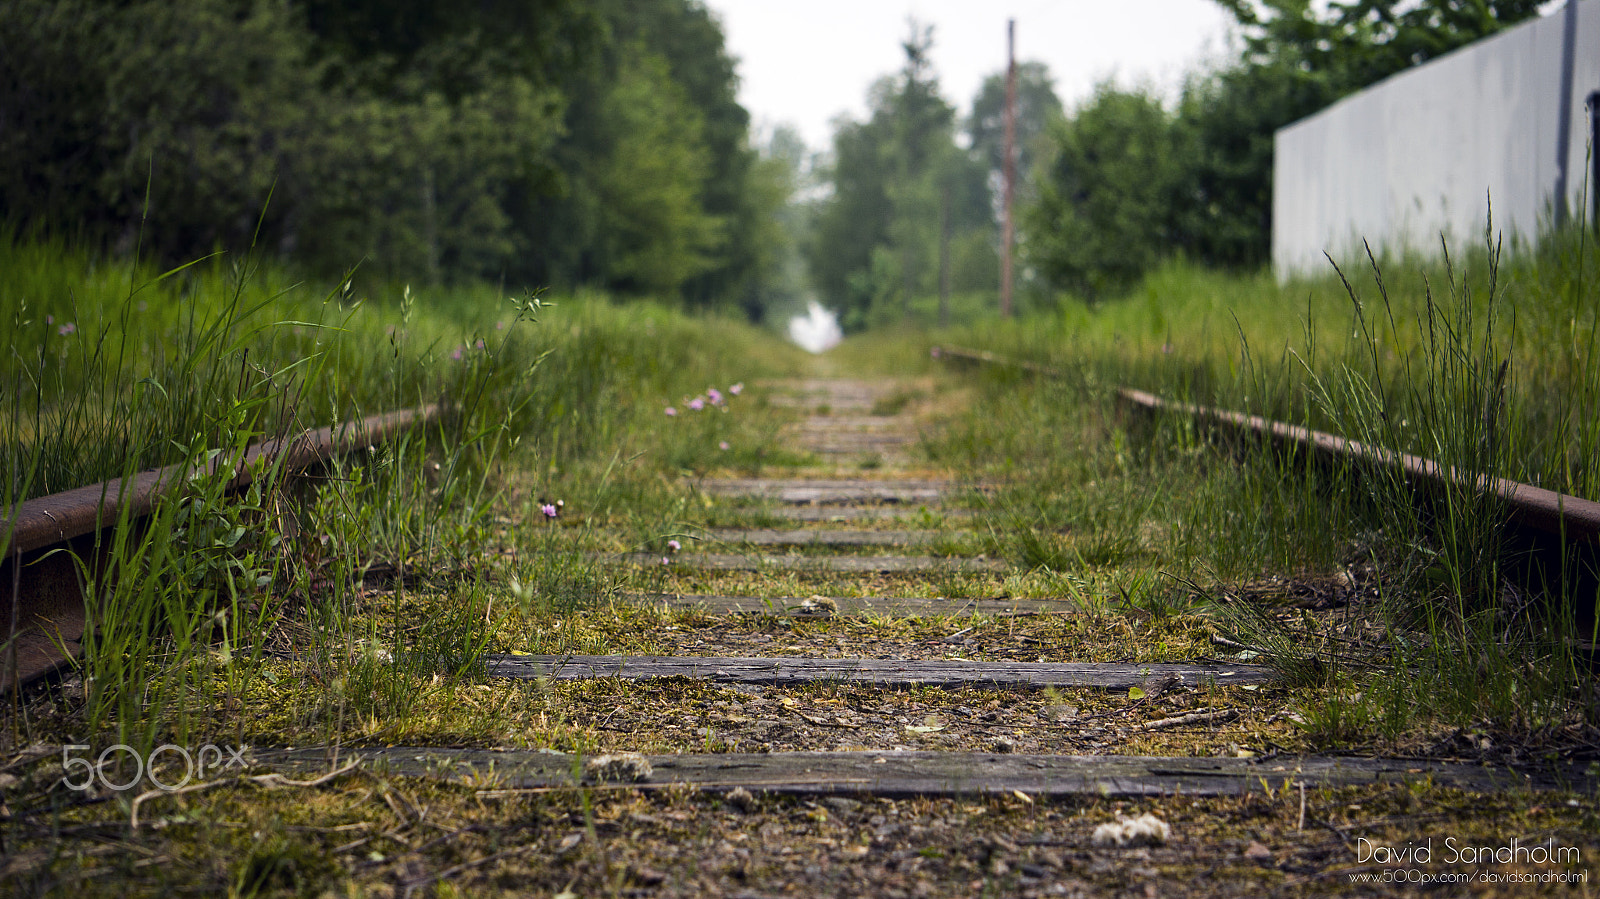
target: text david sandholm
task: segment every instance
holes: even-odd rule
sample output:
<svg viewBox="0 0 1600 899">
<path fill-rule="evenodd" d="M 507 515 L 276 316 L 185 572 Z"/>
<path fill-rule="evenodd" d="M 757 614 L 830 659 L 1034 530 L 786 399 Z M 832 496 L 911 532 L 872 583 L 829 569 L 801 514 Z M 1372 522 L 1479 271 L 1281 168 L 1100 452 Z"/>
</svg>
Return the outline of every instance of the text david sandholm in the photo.
<svg viewBox="0 0 1600 899">
<path fill-rule="evenodd" d="M 1540 843 L 1525 844 L 1513 837 L 1508 844 L 1497 846 L 1458 842 L 1455 837 L 1446 837 L 1436 860 L 1446 864 L 1581 864 L 1581 850 L 1575 846 L 1557 846 L 1552 838 Z M 1408 841 L 1403 847 L 1375 843 L 1365 838 L 1358 838 L 1357 861 L 1363 863 L 1372 862 L 1380 864 L 1427 864 L 1435 861 L 1435 849 L 1432 838 L 1417 843 Z"/>
</svg>

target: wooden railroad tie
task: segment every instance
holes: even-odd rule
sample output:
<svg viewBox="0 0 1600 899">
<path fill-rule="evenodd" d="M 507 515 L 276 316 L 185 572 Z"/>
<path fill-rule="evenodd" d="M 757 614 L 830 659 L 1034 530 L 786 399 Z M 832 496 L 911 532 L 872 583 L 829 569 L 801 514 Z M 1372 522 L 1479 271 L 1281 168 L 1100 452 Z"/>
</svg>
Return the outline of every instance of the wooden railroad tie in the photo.
<svg viewBox="0 0 1600 899">
<path fill-rule="evenodd" d="M 750 614 L 806 618 L 825 617 L 832 615 L 882 615 L 899 617 L 984 615 L 1012 616 L 1067 613 L 1081 610 L 1077 603 L 1062 599 L 971 599 L 936 597 L 778 597 L 724 596 L 659 593 L 625 593 L 620 597 L 623 601 L 646 606 L 701 610 L 712 614 Z"/>
<path fill-rule="evenodd" d="M 725 571 L 803 571 L 857 573 L 960 572 L 1002 572 L 1010 569 L 1010 565 L 1003 560 L 892 556 L 809 556 L 793 555 L 785 556 L 687 552 L 668 556 L 657 553 L 636 553 L 603 555 L 599 558 L 623 564 L 661 567 L 664 559 L 672 567 Z"/>
<path fill-rule="evenodd" d="M 300 771 L 327 771 L 356 759 L 363 768 L 390 775 L 439 777 L 482 786 L 484 796 L 580 787 L 627 789 L 690 788 L 795 794 L 870 794 L 884 797 L 1007 795 L 1050 798 L 1086 795 L 1116 797 L 1174 795 L 1209 796 L 1282 791 L 1286 786 L 1330 787 L 1427 782 L 1437 786 L 1483 792 L 1562 789 L 1593 790 L 1600 780 L 1575 765 L 1527 771 L 1473 764 L 1313 756 L 1282 756 L 1266 759 L 1051 755 L 924 751 L 854 751 L 643 755 L 610 780 L 586 773 L 585 758 L 548 750 L 521 751 L 397 747 L 340 749 L 323 747 L 282 750 L 255 749 L 253 761 L 263 766 Z"/>
<path fill-rule="evenodd" d="M 786 685 L 814 682 L 863 683 L 884 687 L 936 686 L 953 688 L 975 686 L 1125 689 L 1154 686 L 1175 678 L 1186 686 L 1266 684 L 1273 676 L 1271 670 L 1260 666 L 1199 663 L 1162 663 L 978 662 L 960 659 L 910 660 L 865 658 L 753 657 L 679 657 L 611 655 L 494 655 L 485 656 L 486 672 L 491 678 L 571 680 L 615 677 L 633 679 L 688 677 L 723 683 Z"/>
</svg>

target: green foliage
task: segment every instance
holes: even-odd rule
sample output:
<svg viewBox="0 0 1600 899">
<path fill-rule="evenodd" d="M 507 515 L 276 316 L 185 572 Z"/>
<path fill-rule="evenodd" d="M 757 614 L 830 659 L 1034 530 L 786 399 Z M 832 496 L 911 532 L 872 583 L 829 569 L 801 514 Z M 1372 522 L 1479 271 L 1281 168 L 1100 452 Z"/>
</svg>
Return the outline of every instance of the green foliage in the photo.
<svg viewBox="0 0 1600 899">
<path fill-rule="evenodd" d="M 1382 0 L 1319 4 L 1304 0 L 1218 0 L 1238 19 L 1246 43 L 1238 61 L 1191 77 L 1175 110 L 1166 114 L 1146 92 L 1103 87 L 1063 125 L 1048 134 L 1052 154 L 1042 190 L 1029 211 L 1026 239 L 1050 286 L 1095 298 L 1126 289 L 1164 257 L 1179 254 L 1210 265 L 1246 269 L 1264 264 L 1270 253 L 1273 141 L 1276 130 L 1378 80 L 1479 39 L 1537 13 L 1533 0 L 1428 0 L 1416 4 Z M 1131 162 L 1117 157 L 1118 148 L 1132 154 Z"/>
<path fill-rule="evenodd" d="M 646 293 L 669 294 L 689 279 L 710 270 L 722 242 L 724 221 L 707 214 L 698 197 L 707 176 L 709 159 L 701 139 L 702 119 L 667 75 L 666 60 L 640 53 L 624 62 L 607 104 L 610 152 L 590 172 L 600 206 L 600 257 L 611 281 L 618 287 Z"/>
<path fill-rule="evenodd" d="M 1048 152 L 1047 132 L 1052 123 L 1061 118 L 1064 112 L 1061 102 L 1054 91 L 1048 69 L 1042 62 L 1030 61 L 1017 64 L 1015 121 L 1016 171 L 1020 189 L 1017 198 L 1020 203 L 1029 197 L 1033 180 L 1030 176 Z M 1005 72 L 988 75 L 974 100 L 966 125 L 973 153 L 986 167 L 990 184 L 999 185 L 1004 165 L 1004 134 Z"/>
<path fill-rule="evenodd" d="M 1155 97 L 1141 91 L 1123 92 L 1103 83 L 1070 120 L 1061 121 L 1052 133 L 1056 151 L 1044 171 L 1037 204 L 1030 209 L 1029 258 L 1051 282 L 1093 299 L 1125 290 L 1161 257 L 1174 238 L 1174 208 L 1181 182 L 1181 153 L 1172 140 L 1172 120 Z"/>
<path fill-rule="evenodd" d="M 978 154 L 964 152 L 955 145 L 956 111 L 943 99 L 930 61 L 932 31 L 914 24 L 902 46 L 907 59 L 897 76 L 881 78 L 870 91 L 871 118 L 865 123 L 846 122 L 836 131 L 832 164 L 827 176 L 833 191 L 818 207 L 806 256 L 813 284 L 829 305 L 841 309 L 841 324 L 849 331 L 907 316 L 916 297 L 940 289 L 941 249 L 947 237 L 953 243 L 977 231 L 993 234 L 984 163 Z M 956 283 L 954 290 L 991 287 L 993 282 L 977 285 Z M 963 267 L 963 273 L 984 271 L 981 262 Z"/>
<path fill-rule="evenodd" d="M 752 199 L 754 152 L 748 145 L 748 114 L 736 103 L 736 77 L 715 19 L 693 0 L 617 0 L 593 5 L 561 0 L 475 3 L 466 8 L 436 0 L 378 3 L 365 0 L 185 0 L 108 4 L 82 0 L 17 0 L 0 12 L 0 220 L 175 264 L 223 247 L 263 246 L 323 277 L 362 262 L 362 276 L 434 283 L 479 278 L 685 297 L 705 306 L 741 302 L 754 314 L 773 234 L 757 225 L 773 208 L 770 179 Z"/>
<path fill-rule="evenodd" d="M 1536 0 L 1355 0 L 1315 4 L 1308 0 L 1217 0 L 1243 26 L 1245 39 L 1245 66 L 1293 67 L 1307 77 L 1324 80 L 1341 95 L 1485 37 L 1511 24 L 1537 16 L 1540 3 Z"/>
</svg>

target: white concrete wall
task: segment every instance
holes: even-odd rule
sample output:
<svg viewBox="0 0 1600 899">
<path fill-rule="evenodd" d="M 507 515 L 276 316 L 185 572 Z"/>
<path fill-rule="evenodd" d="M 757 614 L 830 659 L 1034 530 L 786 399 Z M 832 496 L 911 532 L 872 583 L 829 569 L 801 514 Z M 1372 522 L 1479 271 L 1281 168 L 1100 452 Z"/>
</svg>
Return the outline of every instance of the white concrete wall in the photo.
<svg viewBox="0 0 1600 899">
<path fill-rule="evenodd" d="M 1360 254 L 1363 237 L 1377 250 L 1438 255 L 1443 232 L 1453 254 L 1481 244 L 1491 198 L 1495 232 L 1531 241 L 1549 221 L 1557 182 L 1557 148 L 1564 9 L 1389 78 L 1277 132 L 1275 143 L 1272 258 L 1279 278 L 1328 272 L 1324 251 L 1342 262 Z M 1584 101 L 1600 84 L 1600 1 L 1578 0 L 1568 158 L 1569 209 L 1578 212 L 1587 182 L 1589 121 Z"/>
</svg>

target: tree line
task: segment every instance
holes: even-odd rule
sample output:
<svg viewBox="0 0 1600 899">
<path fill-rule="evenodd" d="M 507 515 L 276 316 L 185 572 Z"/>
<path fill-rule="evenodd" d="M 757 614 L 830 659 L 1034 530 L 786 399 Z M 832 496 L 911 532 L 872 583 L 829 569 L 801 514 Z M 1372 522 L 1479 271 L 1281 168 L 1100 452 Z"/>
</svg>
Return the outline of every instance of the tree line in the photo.
<svg viewBox="0 0 1600 899">
<path fill-rule="evenodd" d="M 914 23 L 903 41 L 904 65 L 871 87 L 866 121 L 841 123 L 818 165 L 791 131 L 756 149 L 719 22 L 696 0 L 10 0 L 0 5 L 0 223 L 15 231 L 51 233 L 172 263 L 255 244 L 317 274 L 339 274 L 358 262 L 367 276 L 432 283 L 473 279 L 656 296 L 762 315 L 812 291 L 853 329 L 902 316 L 931 296 L 992 299 L 999 277 L 998 228 L 1005 80 L 996 72 L 963 112 L 944 98 L 931 62 L 932 30 Z M 1237 57 L 1189 78 L 1175 104 L 1146 89 L 1107 84 L 1065 111 L 1042 64 L 1022 63 L 1018 69 L 1019 283 L 1037 299 L 1068 293 L 1090 301 L 1125 290 L 1154 265 L 1177 254 L 1204 265 L 1251 269 L 1268 261 L 1273 131 L 1377 80 L 1537 14 L 1537 0 L 1218 0 L 1239 24 Z M 789 201 L 805 176 L 816 181 L 799 202 Z"/>
<path fill-rule="evenodd" d="M 1190 75 L 1175 103 L 1165 102 L 1150 88 L 1101 83 L 1089 98 L 1063 112 L 1044 65 L 1023 62 L 1018 69 L 1018 281 L 1040 303 L 1065 293 L 1090 302 L 1126 291 L 1156 264 L 1177 256 L 1208 266 L 1250 270 L 1268 263 L 1270 254 L 1273 138 L 1277 130 L 1385 77 L 1537 15 L 1536 0 L 1357 0 L 1314 4 L 1308 0 L 1218 0 L 1238 24 L 1238 52 L 1231 60 Z M 915 297 L 937 291 L 993 291 L 998 282 L 997 227 L 1004 75 L 988 77 L 964 120 L 941 98 L 927 58 L 933 35 L 913 24 L 902 70 L 873 86 L 868 121 L 844 123 L 835 135 L 828 171 L 832 191 L 815 208 L 808 255 L 814 286 L 843 309 L 843 322 L 853 327 L 900 314 Z"/>
<path fill-rule="evenodd" d="M 787 198 L 786 168 L 764 162 L 750 146 L 748 113 L 737 103 L 734 66 L 715 18 L 693 0 L 24 0 L 0 3 L 0 217 L 13 229 L 57 234 L 177 263 L 223 247 L 262 246 L 314 272 L 335 274 L 357 263 L 371 276 L 427 282 L 483 279 L 681 298 L 690 304 L 736 306 L 759 316 L 763 277 L 779 263 L 773 219 Z"/>
</svg>

